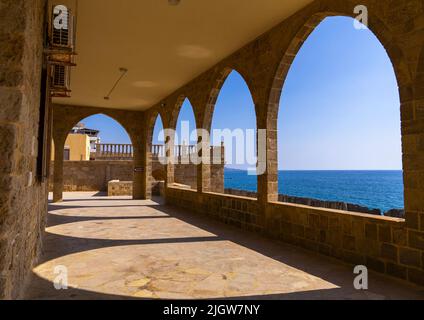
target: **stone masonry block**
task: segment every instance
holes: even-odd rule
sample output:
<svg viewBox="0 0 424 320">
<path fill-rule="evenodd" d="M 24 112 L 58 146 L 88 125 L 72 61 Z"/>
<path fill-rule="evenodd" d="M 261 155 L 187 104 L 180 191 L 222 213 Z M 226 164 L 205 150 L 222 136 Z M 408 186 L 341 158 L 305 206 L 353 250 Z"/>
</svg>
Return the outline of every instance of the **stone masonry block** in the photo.
<svg viewBox="0 0 424 320">
<path fill-rule="evenodd" d="M 390 226 L 386 226 L 380 225 L 378 227 L 379 237 L 379 241 L 383 242 L 387 242 L 387 243 L 392 241 L 391 230 Z"/>
<path fill-rule="evenodd" d="M 400 262 L 402 264 L 407 266 L 420 268 L 422 263 L 421 258 L 422 260 L 421 253 L 419 250 L 414 250 L 406 248 L 400 248 L 399 252 Z"/>
<path fill-rule="evenodd" d="M 381 254 L 382 258 L 395 262 L 397 262 L 398 258 L 398 251 L 397 247 L 394 246 L 389 244 L 383 243 L 381 246 Z"/>
<path fill-rule="evenodd" d="M 368 238 L 366 239 L 377 240 L 377 225 L 375 224 L 367 223 L 365 226 L 365 237 Z"/>
<path fill-rule="evenodd" d="M 420 250 L 424 250 L 424 232 L 422 232 L 408 231 L 408 242 L 410 247 L 413 248 Z"/>
</svg>

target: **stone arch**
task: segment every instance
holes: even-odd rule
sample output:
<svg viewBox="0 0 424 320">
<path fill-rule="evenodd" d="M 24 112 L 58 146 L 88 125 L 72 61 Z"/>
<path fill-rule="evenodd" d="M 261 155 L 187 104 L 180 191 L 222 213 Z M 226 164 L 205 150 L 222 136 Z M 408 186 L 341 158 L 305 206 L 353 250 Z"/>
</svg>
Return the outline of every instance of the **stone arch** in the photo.
<svg viewBox="0 0 424 320">
<path fill-rule="evenodd" d="M 256 105 L 255 97 L 253 87 L 248 77 L 245 76 L 244 73 L 240 72 L 239 68 L 231 67 L 224 67 L 216 76 L 212 83 L 208 98 L 204 110 L 202 124 L 202 128 L 207 130 L 210 132 L 216 103 L 222 88 L 228 77 L 233 71 L 237 72 L 243 79 L 247 86 L 250 94 L 255 105 Z M 257 111 L 255 106 L 255 114 L 257 118 Z"/>
<path fill-rule="evenodd" d="M 275 48 L 272 50 L 280 50 L 281 55 L 274 70 L 274 75 L 269 86 L 268 93 L 268 99 L 264 118 L 267 131 L 266 162 L 266 173 L 263 177 L 258 177 L 258 195 L 267 201 L 276 201 L 278 198 L 278 155 L 277 132 L 277 124 L 280 100 L 283 87 L 290 68 L 295 58 L 303 44 L 319 24 L 327 17 L 342 16 L 355 18 L 353 11 L 354 5 L 349 1 L 346 2 L 321 6 L 331 8 L 330 10 L 318 11 L 313 12 L 305 18 L 301 25 L 294 33 L 291 41 L 281 49 Z M 378 39 L 385 49 L 392 63 L 396 76 L 399 87 L 399 93 L 401 101 L 400 109 L 402 116 L 405 111 L 408 102 L 412 99 L 411 94 L 411 74 L 406 60 L 400 47 L 396 44 L 390 31 L 378 16 L 374 15 L 374 11 L 369 10 L 369 28 Z"/>
<path fill-rule="evenodd" d="M 150 150 L 152 144 L 154 129 L 156 122 L 159 116 L 161 119 L 165 130 L 165 119 L 164 115 L 160 110 L 154 109 L 152 113 L 151 111 L 150 114 L 147 114 L 147 122 L 146 127 L 147 133 L 146 138 L 147 150 Z"/>
<path fill-rule="evenodd" d="M 342 16 L 355 18 L 352 12 L 340 10 L 339 12 L 335 11 L 322 12 L 316 13 L 310 16 L 294 36 L 287 48 L 281 51 L 283 56 L 279 59 L 280 62 L 277 67 L 271 86 L 268 100 L 267 117 L 267 128 L 276 128 L 276 119 L 278 112 L 281 94 L 285 81 L 293 61 L 303 44 L 319 24 L 327 17 Z M 401 102 L 405 102 L 405 95 L 404 91 L 411 87 L 411 74 L 409 68 L 400 48 L 393 42 L 390 32 L 381 20 L 377 17 L 372 15 L 372 12 L 369 12 L 369 29 L 373 32 L 385 49 L 392 63 L 399 87 Z M 349 8 L 354 8 L 348 5 Z"/>
<path fill-rule="evenodd" d="M 169 113 L 166 118 L 161 114 L 162 119 L 165 132 L 164 131 L 165 147 L 165 155 L 167 164 L 165 167 L 165 175 L 166 187 L 170 186 L 174 183 L 175 179 L 175 164 L 171 161 L 174 157 L 174 150 L 177 131 L 178 121 L 181 111 L 183 105 L 186 100 L 189 102 L 194 118 L 194 124 L 197 130 L 198 122 L 198 115 L 196 112 L 195 105 L 192 104 L 192 101 L 189 96 L 184 94 L 180 94 L 170 108 Z M 151 141 L 153 136 L 154 124 L 153 122 L 153 128 L 148 130 L 150 135 L 148 139 Z M 156 121 L 156 118 L 153 118 L 153 121 Z"/>
<path fill-rule="evenodd" d="M 146 161 L 142 156 L 144 147 L 142 129 L 144 125 L 142 113 L 138 112 L 125 111 L 92 107 L 83 107 L 68 105 L 53 105 L 53 137 L 55 145 L 54 178 L 53 184 L 54 202 L 61 201 L 63 192 L 63 150 L 66 138 L 72 127 L 80 121 L 90 116 L 98 114 L 102 114 L 111 118 L 122 126 L 129 136 L 133 146 L 134 158 L 134 166 L 138 167 L 143 166 Z M 142 198 L 149 197 L 149 189 L 145 182 L 146 178 L 146 172 L 135 172 L 134 177 L 133 198 Z"/>
<path fill-rule="evenodd" d="M 256 107 L 256 103 L 254 87 L 249 77 L 246 77 L 244 72 L 240 72 L 241 67 L 238 68 L 226 66 L 216 73 L 214 78 L 211 83 L 209 94 L 207 98 L 204 110 L 202 114 L 202 119 L 200 119 L 198 127 L 199 132 L 198 137 L 198 143 L 202 145 L 202 150 L 208 150 L 211 146 L 212 136 L 212 123 L 216 107 L 216 103 L 224 85 L 231 73 L 234 72 L 238 74 L 242 79 L 248 90 L 250 97 L 253 102 L 253 106 L 255 117 L 255 121 L 257 124 L 257 119 L 258 111 Z M 197 176 L 198 180 L 198 193 L 206 192 L 211 190 L 211 165 L 202 164 L 198 166 L 198 172 Z M 200 129 L 206 130 L 208 133 L 208 140 L 200 133 Z M 223 193 L 224 184 L 221 191 L 218 186 L 219 191 L 217 191 L 216 186 L 214 192 Z M 205 156 L 201 153 L 198 153 L 200 157 Z"/>
<path fill-rule="evenodd" d="M 119 120 L 115 119 L 115 117 L 107 114 L 103 112 L 99 112 L 101 113 L 97 113 L 91 114 L 80 119 L 71 126 L 69 127 L 68 132 L 76 125 L 83 120 L 89 117 L 98 115 L 102 115 L 110 118 L 120 125 L 125 131 L 128 135 L 132 144 L 134 145 L 134 140 L 131 135 L 130 133 L 125 127 Z"/>
<path fill-rule="evenodd" d="M 193 114 L 194 120 L 194 125 L 196 130 L 198 130 L 198 120 L 199 114 L 195 111 L 197 110 L 195 105 L 193 104 L 191 99 L 186 95 L 181 94 L 183 95 L 179 95 L 173 108 L 171 114 L 168 118 L 167 128 L 165 128 L 165 141 L 168 139 L 172 139 L 173 142 L 175 142 L 175 135 L 172 137 L 167 136 L 167 130 L 172 130 L 168 133 L 172 134 L 173 133 L 177 134 L 178 121 L 184 102 L 187 100 L 190 105 L 191 110 Z M 164 125 L 165 127 L 165 122 Z"/>
<path fill-rule="evenodd" d="M 117 119 L 116 115 L 111 115 L 106 111 L 97 112 L 93 111 L 94 112 L 82 113 L 69 118 L 66 122 L 62 128 L 60 132 L 62 134 L 54 134 L 58 132 L 54 132 L 53 137 L 54 144 L 55 150 L 58 146 L 62 149 L 64 149 L 66 139 L 70 131 L 74 127 L 80 122 L 85 119 L 92 116 L 99 115 L 103 115 L 110 118 L 119 124 L 125 131 L 128 135 L 132 144 L 134 149 L 134 153 L 136 153 L 137 144 L 135 142 L 134 138 L 130 132 L 121 121 Z M 57 139 L 58 144 L 55 143 Z M 79 119 L 76 122 L 75 119 Z"/>
<path fill-rule="evenodd" d="M 128 135 L 130 139 L 133 149 L 134 154 L 138 154 L 140 150 L 138 150 L 139 146 L 136 142 L 135 137 L 135 133 L 127 128 L 120 117 L 115 115 L 114 113 L 111 113 L 106 110 L 85 110 L 82 112 L 73 114 L 73 115 L 66 118 L 66 121 L 62 121 L 62 125 L 60 128 L 54 127 L 53 137 L 54 145 L 55 161 L 56 159 L 56 148 L 63 150 L 65 146 L 65 142 L 68 135 L 71 129 L 81 121 L 91 116 L 98 115 L 102 115 L 106 116 L 110 118 L 119 124 L 125 131 Z"/>
<path fill-rule="evenodd" d="M 424 86 L 424 45 L 423 45 L 420 51 L 418 62 L 417 69 L 415 77 L 416 86 L 415 91 L 418 91 L 419 93 L 421 87 L 422 89 Z M 423 99 L 424 97 L 424 95 L 420 95 L 422 96 L 418 96 L 417 99 Z M 424 90 L 421 89 L 421 91 L 422 93 Z"/>
<path fill-rule="evenodd" d="M 421 48 L 420 53 L 418 60 L 418 63 L 417 74 L 424 73 L 424 44 Z"/>
<path fill-rule="evenodd" d="M 100 114 L 109 117 L 118 123 L 126 132 L 130 138 L 133 145 L 136 146 L 136 133 L 133 127 L 126 123 L 126 118 L 121 116 L 118 112 L 112 110 L 93 108 L 76 108 L 69 106 L 63 106 L 55 105 L 55 111 L 58 108 L 65 109 L 58 112 L 54 112 L 54 126 L 53 139 L 58 138 L 66 139 L 69 132 L 77 123 L 88 117 Z M 73 110 L 66 110 L 66 109 L 73 108 Z"/>
<path fill-rule="evenodd" d="M 191 102 L 188 96 L 184 94 L 180 94 L 177 98 L 175 103 L 172 107 L 172 109 L 170 115 L 168 119 L 168 129 L 172 129 L 176 130 L 178 118 L 183 104 L 186 99 L 187 99 Z M 193 111 L 194 113 L 194 108 Z"/>
</svg>

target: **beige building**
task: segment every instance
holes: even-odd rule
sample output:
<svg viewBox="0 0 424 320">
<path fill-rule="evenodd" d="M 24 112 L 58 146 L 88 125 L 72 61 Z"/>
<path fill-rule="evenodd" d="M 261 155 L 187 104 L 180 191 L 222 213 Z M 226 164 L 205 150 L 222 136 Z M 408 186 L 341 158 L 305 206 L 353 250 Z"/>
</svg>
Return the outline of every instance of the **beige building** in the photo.
<svg viewBox="0 0 424 320">
<path fill-rule="evenodd" d="M 66 139 L 65 143 L 64 152 L 64 160 L 75 161 L 90 161 L 90 153 L 91 149 L 90 144 L 90 136 L 83 134 L 69 134 Z M 54 160 L 54 153 L 52 153 L 52 160 Z M 53 144 L 52 143 L 54 149 L 54 142 Z"/>
</svg>

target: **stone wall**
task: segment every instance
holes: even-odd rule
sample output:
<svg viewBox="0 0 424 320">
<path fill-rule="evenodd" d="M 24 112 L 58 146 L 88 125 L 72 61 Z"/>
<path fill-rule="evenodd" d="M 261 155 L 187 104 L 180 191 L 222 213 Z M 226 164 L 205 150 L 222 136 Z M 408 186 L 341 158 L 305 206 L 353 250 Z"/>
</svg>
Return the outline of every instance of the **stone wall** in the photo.
<svg viewBox="0 0 424 320">
<path fill-rule="evenodd" d="M 225 150 L 223 146 L 219 147 L 211 147 L 211 160 L 212 164 L 208 166 L 208 174 L 211 178 L 209 187 L 209 191 L 219 193 L 224 193 L 224 180 L 225 158 Z M 198 181 L 198 167 L 193 164 L 185 164 L 191 162 L 190 157 L 188 157 L 183 161 L 180 157 L 176 157 L 176 164 L 173 165 L 173 182 L 179 184 L 187 185 L 191 187 L 191 189 L 196 190 Z M 157 155 L 153 155 L 152 160 L 152 170 L 153 178 L 157 181 L 164 181 L 166 178 L 166 169 L 159 159 Z"/>
<path fill-rule="evenodd" d="M 44 17 L 44 10 L 45 0 L 0 0 L 0 164 L 0 299 L 12 299 L 20 296 L 24 287 L 26 279 L 38 259 L 41 249 L 41 238 L 44 230 L 47 207 L 47 185 L 36 179 L 36 171 L 40 101 L 40 84 L 42 60 L 42 24 Z"/>
<path fill-rule="evenodd" d="M 108 182 L 112 180 L 129 181 L 133 181 L 134 167 L 133 161 L 115 161 L 98 160 L 94 161 L 63 161 L 63 189 L 65 192 L 82 191 L 102 191 L 104 192 L 108 190 Z M 189 185 L 192 189 L 196 189 L 197 181 L 197 167 L 192 164 L 179 164 L 175 166 L 175 182 L 180 184 Z M 213 192 L 223 192 L 224 188 L 224 165 L 213 165 L 211 168 L 211 173 L 215 178 L 213 185 Z M 164 165 L 160 164 L 157 159 L 153 161 L 153 172 L 161 172 L 159 176 L 165 176 L 165 170 Z M 54 174 L 54 161 L 51 165 L 49 185 L 50 192 L 53 190 Z M 152 181 L 154 186 L 155 181 Z"/>
<path fill-rule="evenodd" d="M 424 286 L 424 272 L 422 271 L 424 262 L 424 242 L 420 232 L 408 229 L 404 219 L 385 217 L 337 210 L 317 208 L 300 205 L 275 202 L 269 203 L 263 208 L 258 200 L 252 198 L 208 193 L 200 194 L 194 191 L 172 187 L 168 187 L 166 193 L 166 200 L 167 204 L 181 207 L 199 214 L 203 214 L 226 223 L 249 231 L 258 233 L 329 256 L 343 260 L 354 265 L 365 265 L 372 270 Z"/>
<path fill-rule="evenodd" d="M 63 191 L 101 191 L 106 192 L 108 188 L 108 182 L 112 180 L 129 181 L 133 181 L 134 166 L 133 161 L 63 161 Z M 51 191 L 53 188 L 53 179 L 54 173 L 53 171 L 54 163 L 52 164 L 51 176 L 49 186 Z"/>
<path fill-rule="evenodd" d="M 193 190 L 197 190 L 197 166 L 192 164 L 176 164 L 174 167 L 174 183 L 189 185 Z M 211 165 L 210 168 L 211 175 L 213 179 L 210 185 L 210 191 L 218 193 L 224 193 L 224 164 L 220 165 Z M 157 165 L 154 161 L 153 166 L 154 167 Z"/>
<path fill-rule="evenodd" d="M 355 204 L 343 202 L 329 201 L 325 201 L 317 199 L 300 197 L 291 196 L 280 194 L 278 198 L 279 203 L 280 202 L 298 204 L 314 207 L 332 209 L 353 212 L 359 213 L 363 213 L 382 216 L 381 215 L 392 217 L 404 218 L 404 209 L 393 209 L 383 213 L 380 209 L 374 209 L 365 207 Z M 233 189 L 225 189 L 225 194 L 232 195 L 254 198 L 257 198 L 257 193 L 243 190 Z"/>
</svg>

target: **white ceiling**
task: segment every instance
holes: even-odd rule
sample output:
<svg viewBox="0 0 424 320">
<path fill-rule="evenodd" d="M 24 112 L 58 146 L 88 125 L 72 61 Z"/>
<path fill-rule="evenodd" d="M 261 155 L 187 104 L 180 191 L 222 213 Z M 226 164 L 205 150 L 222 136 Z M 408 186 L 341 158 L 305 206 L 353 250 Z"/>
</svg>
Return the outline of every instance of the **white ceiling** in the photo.
<svg viewBox="0 0 424 320">
<path fill-rule="evenodd" d="M 143 110 L 153 105 L 221 60 L 268 30 L 313 0 L 183 0 L 176 6 L 169 6 L 167 0 L 80 0 L 78 4 L 77 55 L 77 67 L 73 68 L 71 81 L 72 97 L 67 99 L 54 99 L 58 103 L 134 110 Z M 128 72 L 112 94 L 108 102 L 104 98 L 120 75 L 119 67 L 128 68 Z M 66 4 L 72 7 L 76 0 L 53 1 Z"/>
</svg>

